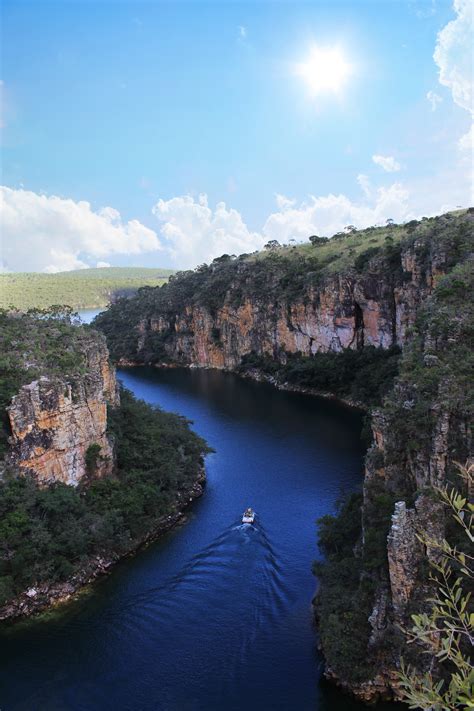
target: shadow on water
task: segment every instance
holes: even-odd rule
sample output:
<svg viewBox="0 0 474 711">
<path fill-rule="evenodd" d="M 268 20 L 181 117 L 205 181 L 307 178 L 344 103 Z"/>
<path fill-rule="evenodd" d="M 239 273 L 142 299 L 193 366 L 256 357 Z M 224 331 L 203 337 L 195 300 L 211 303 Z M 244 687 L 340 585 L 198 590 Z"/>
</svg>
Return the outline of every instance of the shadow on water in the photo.
<svg viewBox="0 0 474 711">
<path fill-rule="evenodd" d="M 185 415 L 216 450 L 207 460 L 208 483 L 205 495 L 194 505 L 187 522 L 132 558 L 124 561 L 88 595 L 58 613 L 8 629 L 0 637 L 1 711 L 87 711 L 236 711 L 249 703 L 262 711 L 355 711 L 363 707 L 321 681 L 321 662 L 311 617 L 310 603 L 315 587 L 310 564 L 317 555 L 315 518 L 332 511 L 340 492 L 360 486 L 363 449 L 359 439 L 361 415 L 332 402 L 279 391 L 223 373 L 208 371 L 138 369 L 119 373 L 122 380 L 140 398 Z M 238 516 L 250 504 L 258 513 L 255 526 L 241 524 Z"/>
</svg>

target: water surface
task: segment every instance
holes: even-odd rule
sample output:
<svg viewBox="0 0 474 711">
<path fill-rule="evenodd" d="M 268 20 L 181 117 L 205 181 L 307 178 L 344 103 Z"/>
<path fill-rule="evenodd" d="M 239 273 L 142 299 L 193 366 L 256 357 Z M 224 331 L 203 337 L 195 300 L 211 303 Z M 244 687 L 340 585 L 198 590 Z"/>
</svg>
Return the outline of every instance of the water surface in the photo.
<svg viewBox="0 0 474 711">
<path fill-rule="evenodd" d="M 361 416 L 335 403 L 290 393 L 215 371 L 140 369 L 121 371 L 120 378 L 137 396 L 193 419 L 195 429 L 216 451 L 207 458 L 208 481 L 204 497 L 194 504 L 187 522 L 135 557 L 119 564 L 111 576 L 97 584 L 89 595 L 46 619 L 17 625 L 0 636 L 1 711 L 100 711 L 235 711 L 250 707 L 264 711 L 338 711 L 363 708 L 321 681 L 321 660 L 312 623 L 310 604 L 316 585 L 310 566 L 317 554 L 315 520 L 333 509 L 340 492 L 360 487 L 363 450 L 360 439 Z M 241 526 L 239 516 L 249 504 L 258 512 L 257 526 Z"/>
</svg>

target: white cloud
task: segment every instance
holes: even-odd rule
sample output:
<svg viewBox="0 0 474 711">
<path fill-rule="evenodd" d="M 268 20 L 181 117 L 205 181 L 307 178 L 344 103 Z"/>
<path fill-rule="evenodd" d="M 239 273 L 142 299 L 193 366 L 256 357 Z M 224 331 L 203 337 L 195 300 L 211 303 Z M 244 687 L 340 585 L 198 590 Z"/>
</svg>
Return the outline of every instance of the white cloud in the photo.
<svg viewBox="0 0 474 711">
<path fill-rule="evenodd" d="M 239 26 L 238 27 L 238 34 L 240 39 L 246 39 L 247 35 L 247 29 L 245 26 L 241 25 Z"/>
<path fill-rule="evenodd" d="M 469 113 L 472 119 L 474 115 L 472 39 L 473 33 L 473 10 L 472 0 L 454 0 L 453 7 L 457 17 L 448 23 L 438 34 L 435 50 L 433 57 L 439 69 L 439 82 L 450 89 L 455 103 Z M 472 160 L 473 140 L 472 124 L 470 130 L 460 138 L 458 145 L 461 150 L 468 152 Z"/>
<path fill-rule="evenodd" d="M 384 171 L 389 172 L 397 172 L 401 170 L 401 165 L 397 162 L 393 156 L 372 155 L 373 162 L 383 168 Z"/>
<path fill-rule="evenodd" d="M 438 33 L 436 46 L 433 57 L 439 68 L 439 82 L 450 89 L 455 103 L 472 114 L 473 110 L 473 80 L 472 57 L 472 0 L 454 0 L 453 8 L 457 16 L 451 21 Z"/>
<path fill-rule="evenodd" d="M 291 199 L 281 194 L 276 193 L 275 198 L 278 207 L 282 210 L 284 210 L 293 206 L 296 202 L 294 199 Z"/>
<path fill-rule="evenodd" d="M 314 234 L 331 236 L 349 224 L 361 228 L 384 222 L 387 218 L 391 218 L 398 222 L 407 219 L 411 216 L 408 204 L 409 192 L 401 183 L 396 183 L 387 188 L 382 187 L 373 190 L 373 200 L 366 199 L 362 202 L 353 202 L 345 194 L 335 195 L 331 194 L 319 197 L 311 196 L 307 202 L 303 202 L 298 206 L 289 207 L 272 214 L 267 218 L 263 228 L 263 233 L 266 239 L 276 239 L 281 242 L 285 243 L 292 238 L 303 240 L 307 239 L 309 235 Z"/>
<path fill-rule="evenodd" d="M 111 267 L 111 264 L 109 262 L 103 261 L 98 261 L 96 264 L 96 268 L 107 268 Z"/>
<path fill-rule="evenodd" d="M 344 195 L 311 196 L 308 200 L 300 203 L 283 195 L 276 195 L 277 210 L 268 216 L 260 232 L 250 231 L 237 210 L 229 208 L 223 203 L 218 203 L 214 210 L 209 207 L 206 195 L 202 195 L 196 200 L 190 196 L 182 196 L 158 201 L 152 211 L 161 223 L 160 232 L 175 263 L 180 267 L 192 267 L 226 253 L 237 254 L 259 250 L 270 238 L 286 244 L 290 239 L 307 240 L 310 234 L 332 235 L 341 230 L 348 224 L 353 224 L 360 228 L 383 222 L 390 217 L 398 222 L 411 217 L 408 205 L 408 192 L 401 184 L 396 183 L 387 188 L 371 188 L 367 182 L 367 192 L 362 202 L 354 202 Z M 366 175 L 358 177 L 366 180 Z"/>
<path fill-rule="evenodd" d="M 202 194 L 196 202 L 190 195 L 177 197 L 167 200 L 160 199 L 151 210 L 161 224 L 161 233 L 165 240 L 168 249 L 174 261 L 181 267 L 192 267 L 199 263 L 210 260 L 225 253 L 238 254 L 261 248 L 264 242 L 261 234 L 250 231 L 237 210 L 227 208 L 224 202 L 218 203 L 213 211 L 208 205 L 207 195 Z"/>
<path fill-rule="evenodd" d="M 94 212 L 89 202 L 42 195 L 26 190 L 0 187 L 0 208 L 2 232 L 2 261 L 4 268 L 14 271 L 37 271 L 54 272 L 88 267 L 99 258 L 120 254 L 137 254 L 158 250 L 161 246 L 156 233 L 136 220 L 123 222 L 119 212 L 108 206 Z"/>
<path fill-rule="evenodd" d="M 437 106 L 443 101 L 441 97 L 435 92 L 431 90 L 429 90 L 426 95 L 427 100 L 428 100 L 431 105 L 431 109 L 433 112 L 436 111 Z"/>
<path fill-rule="evenodd" d="M 369 198 L 372 196 L 372 189 L 370 181 L 367 175 L 363 174 L 359 174 L 357 177 L 357 181 L 363 192 L 366 197 Z"/>
</svg>

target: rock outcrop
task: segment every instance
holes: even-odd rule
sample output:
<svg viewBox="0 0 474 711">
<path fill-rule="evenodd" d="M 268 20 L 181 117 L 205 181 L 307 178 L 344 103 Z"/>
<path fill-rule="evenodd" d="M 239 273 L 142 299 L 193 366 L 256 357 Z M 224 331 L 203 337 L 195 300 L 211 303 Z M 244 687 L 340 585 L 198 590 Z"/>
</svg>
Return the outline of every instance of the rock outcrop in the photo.
<svg viewBox="0 0 474 711">
<path fill-rule="evenodd" d="M 353 258 L 354 248 L 341 246 L 341 255 L 328 254 L 318 260 L 318 252 L 286 250 L 279 254 L 222 258 L 172 279 L 164 288 L 141 290 L 134 299 L 121 301 L 97 319 L 97 325 L 106 334 L 113 357 L 124 364 L 175 364 L 236 370 L 249 354 L 284 365 L 292 354 L 297 357 L 369 347 L 403 347 L 403 373 L 386 406 L 373 417 L 373 445 L 367 457 L 362 514 L 362 537 L 353 552 L 360 560 L 364 602 L 371 596 L 371 610 L 359 628 L 370 626 L 365 649 L 371 676 L 362 682 L 360 674 L 345 678 L 337 669 L 337 642 L 332 643 L 333 661 L 328 660 L 327 675 L 366 701 L 396 695 L 399 658 L 407 649 L 403 631 L 410 623 L 410 615 L 428 604 L 430 589 L 426 570 L 437 549 L 420 543 L 419 533 L 441 542 L 445 526 L 443 511 L 432 491 L 453 475 L 453 461 L 470 456 L 469 409 L 466 396 L 469 380 L 463 369 L 472 320 L 472 275 L 468 261 L 472 249 L 473 211 L 410 223 L 394 241 L 392 234 L 386 236 L 384 245 L 369 249 Z M 344 616 L 336 606 L 333 616 L 343 615 L 333 629 L 344 629 Z M 445 274 L 449 279 L 441 291 L 437 288 Z M 374 243 L 371 230 L 361 238 Z"/>
<path fill-rule="evenodd" d="M 339 352 L 347 348 L 403 346 L 414 323 L 419 306 L 428 298 L 441 276 L 449 270 L 453 259 L 453 245 L 447 240 L 430 240 L 425 235 L 379 251 L 359 269 L 345 267 L 339 272 L 329 266 L 320 266 L 315 255 L 295 257 L 291 252 L 272 254 L 256 260 L 232 259 L 175 276 L 161 289 L 142 289 L 134 299 L 120 301 L 96 321 L 107 335 L 113 357 L 124 362 L 147 363 L 172 363 L 234 370 L 249 353 L 284 361 L 288 354 L 314 355 L 319 352 Z M 113 318 L 114 337 L 108 325 Z"/>
<path fill-rule="evenodd" d="M 70 485 L 77 485 L 88 473 L 86 465 L 86 455 L 91 444 L 100 447 L 94 463 L 94 476 L 101 476 L 112 471 L 113 465 L 113 446 L 107 435 L 107 403 L 118 404 L 118 393 L 114 368 L 109 364 L 108 352 L 103 339 L 98 336 L 90 338 L 83 352 L 85 361 L 84 374 L 64 378 L 43 376 L 22 387 L 7 409 L 11 429 L 10 448 L 6 462 L 21 473 L 33 475 L 41 486 L 57 481 Z"/>
</svg>

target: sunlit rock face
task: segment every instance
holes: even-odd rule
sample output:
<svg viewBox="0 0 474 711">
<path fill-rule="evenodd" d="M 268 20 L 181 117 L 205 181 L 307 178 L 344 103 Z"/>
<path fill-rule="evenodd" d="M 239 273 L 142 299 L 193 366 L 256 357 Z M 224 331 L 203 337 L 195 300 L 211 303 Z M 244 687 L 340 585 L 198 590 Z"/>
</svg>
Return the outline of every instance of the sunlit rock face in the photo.
<svg viewBox="0 0 474 711">
<path fill-rule="evenodd" d="M 366 273 L 358 275 L 354 272 L 329 276 L 317 287 L 308 287 L 291 299 L 283 297 L 276 302 L 252 282 L 252 274 L 245 275 L 247 296 L 239 297 L 241 283 L 238 278 L 229 283 L 220 306 L 213 311 L 203 304 L 187 304 L 171 316 L 158 310 L 144 318 L 135 326 L 136 340 L 136 360 L 145 363 L 153 352 L 152 335 L 167 334 L 164 346 L 168 359 L 188 365 L 203 367 L 235 369 L 246 354 L 253 353 L 283 361 L 286 354 L 297 353 L 307 356 L 320 352 L 339 352 L 346 348 L 403 346 L 407 337 L 407 330 L 414 322 L 419 305 L 429 296 L 444 268 L 445 254 L 432 254 L 429 263 L 420 264 L 415 245 L 401 254 L 402 270 L 393 279 L 385 264 L 375 264 Z"/>
<path fill-rule="evenodd" d="M 8 410 L 11 432 L 8 462 L 21 473 L 33 475 L 42 486 L 57 482 L 76 486 L 87 474 L 86 465 L 86 453 L 90 445 L 97 444 L 100 448 L 100 455 L 94 468 L 94 476 L 101 476 L 111 471 L 113 466 L 113 447 L 107 436 L 107 403 L 118 404 L 118 393 L 114 370 L 109 363 L 107 350 L 101 339 L 92 339 L 87 348 L 85 374 L 68 380 L 44 377 L 22 387 L 12 401 Z"/>
</svg>

